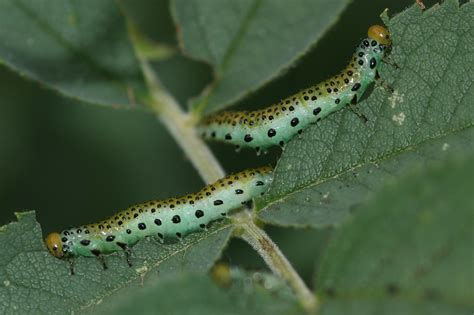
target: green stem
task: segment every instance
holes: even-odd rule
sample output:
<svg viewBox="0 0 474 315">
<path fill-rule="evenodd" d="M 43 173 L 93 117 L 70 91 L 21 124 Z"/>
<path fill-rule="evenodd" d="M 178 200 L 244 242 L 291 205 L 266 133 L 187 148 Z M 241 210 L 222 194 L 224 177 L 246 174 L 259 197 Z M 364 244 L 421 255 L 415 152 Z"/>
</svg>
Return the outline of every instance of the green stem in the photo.
<svg viewBox="0 0 474 315">
<path fill-rule="evenodd" d="M 151 96 L 150 107 L 180 146 L 205 182 L 210 183 L 224 177 L 225 173 L 220 164 L 207 146 L 197 134 L 195 128 L 195 119 L 189 114 L 184 112 L 176 101 L 162 86 L 146 58 L 137 51 L 138 58 Z M 300 303 L 309 313 L 314 313 L 317 306 L 317 300 L 301 279 L 278 247 L 262 229 L 255 225 L 251 212 L 244 210 L 236 214 L 233 219 L 242 231 L 239 236 L 253 247 L 268 265 L 272 272 L 284 279 L 293 288 Z"/>
<path fill-rule="evenodd" d="M 142 58 L 141 65 L 152 98 L 150 106 L 157 116 L 180 146 L 195 168 L 206 183 L 211 183 L 225 176 L 225 172 L 218 161 L 201 138 L 197 135 L 192 117 L 181 109 L 177 102 L 161 85 L 158 79 L 147 61 Z"/>
<path fill-rule="evenodd" d="M 255 224 L 252 216 L 252 212 L 248 211 L 242 211 L 233 216 L 234 223 L 241 228 L 237 235 L 251 245 L 264 260 L 273 273 L 284 279 L 292 288 L 301 304 L 308 313 L 312 314 L 316 313 L 319 303 L 314 294 L 310 291 L 294 269 L 291 264 L 283 254 L 278 247 L 265 232 Z"/>
</svg>

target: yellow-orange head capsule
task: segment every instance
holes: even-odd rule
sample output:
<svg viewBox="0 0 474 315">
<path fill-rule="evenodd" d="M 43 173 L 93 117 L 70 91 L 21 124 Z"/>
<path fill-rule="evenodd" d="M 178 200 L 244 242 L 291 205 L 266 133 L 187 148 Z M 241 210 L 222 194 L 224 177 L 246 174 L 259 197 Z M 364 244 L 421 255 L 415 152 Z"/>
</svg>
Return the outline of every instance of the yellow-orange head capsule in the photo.
<svg viewBox="0 0 474 315">
<path fill-rule="evenodd" d="M 53 232 L 48 235 L 45 240 L 45 243 L 48 249 L 51 254 L 58 258 L 62 258 L 64 256 L 62 243 L 60 234 L 56 232 Z"/>
<path fill-rule="evenodd" d="M 389 31 L 385 27 L 378 25 L 372 25 L 368 30 L 368 37 L 375 40 L 384 45 L 389 46 L 391 45 L 391 39 Z"/>
</svg>

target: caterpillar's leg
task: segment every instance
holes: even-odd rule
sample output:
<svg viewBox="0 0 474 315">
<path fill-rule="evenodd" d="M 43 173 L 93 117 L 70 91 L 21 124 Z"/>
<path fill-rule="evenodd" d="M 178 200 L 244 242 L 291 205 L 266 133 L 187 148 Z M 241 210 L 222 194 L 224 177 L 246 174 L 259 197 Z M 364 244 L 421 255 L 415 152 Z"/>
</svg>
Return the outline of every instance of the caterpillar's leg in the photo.
<svg viewBox="0 0 474 315">
<path fill-rule="evenodd" d="M 382 60 L 382 62 L 383 62 L 394 67 L 395 69 L 399 69 L 400 68 L 396 62 L 392 60 L 389 56 L 385 56 Z"/>
<path fill-rule="evenodd" d="M 94 249 L 95 250 L 91 250 L 91 251 L 97 258 L 101 263 L 103 267 L 104 270 L 108 269 L 108 268 L 106 264 L 105 258 L 102 254 L 100 250 Z"/>
<path fill-rule="evenodd" d="M 121 242 L 117 242 L 117 244 L 120 248 L 121 247 L 125 254 L 126 261 L 130 268 L 132 265 L 130 261 L 131 251 L 127 244 Z"/>
<path fill-rule="evenodd" d="M 349 110 L 355 114 L 357 116 L 364 122 L 362 123 L 366 123 L 368 122 L 368 118 L 362 113 L 359 110 L 355 105 L 357 104 L 357 94 L 355 94 L 351 101 L 348 105 L 349 105 Z"/>
<path fill-rule="evenodd" d="M 416 0 L 416 2 L 422 10 L 425 10 L 426 8 L 425 3 L 424 5 L 423 0 Z"/>
<path fill-rule="evenodd" d="M 159 242 L 162 244 L 164 244 L 164 235 L 162 233 L 158 233 L 157 235 L 159 239 Z"/>
<path fill-rule="evenodd" d="M 69 264 L 70 274 L 73 275 L 75 274 L 74 265 L 74 259 L 72 258 L 68 258 L 67 260 Z"/>
<path fill-rule="evenodd" d="M 241 147 L 238 145 L 236 145 L 235 148 L 235 152 L 237 153 L 241 151 Z"/>
<path fill-rule="evenodd" d="M 286 145 L 284 141 L 280 141 L 279 144 L 279 145 L 283 151 L 285 149 L 285 145 Z"/>
<path fill-rule="evenodd" d="M 394 93 L 394 91 L 393 87 L 389 85 L 386 81 L 382 79 L 377 70 L 375 78 L 375 83 L 376 85 L 381 87 L 391 93 Z"/>
</svg>

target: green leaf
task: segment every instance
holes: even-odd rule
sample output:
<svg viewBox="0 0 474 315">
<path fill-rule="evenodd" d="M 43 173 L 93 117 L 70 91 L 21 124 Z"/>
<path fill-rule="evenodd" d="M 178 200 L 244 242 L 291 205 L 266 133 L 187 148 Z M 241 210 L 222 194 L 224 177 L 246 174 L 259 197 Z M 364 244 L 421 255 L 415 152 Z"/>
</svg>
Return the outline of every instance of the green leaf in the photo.
<svg viewBox="0 0 474 315">
<path fill-rule="evenodd" d="M 281 289 L 279 280 L 270 275 L 258 273 L 250 274 L 239 269 L 238 276 L 232 276 L 224 287 L 220 288 L 210 281 L 209 277 L 202 275 L 184 274 L 173 277 L 163 275 L 155 283 L 147 282 L 141 288 L 124 292 L 119 296 L 104 300 L 100 305 L 86 309 L 93 314 L 128 314 L 132 313 L 143 314 L 204 314 L 208 315 L 217 314 L 298 314 L 302 313 L 288 288 Z"/>
<path fill-rule="evenodd" d="M 104 298 L 120 293 L 119 289 L 138 286 L 145 281 L 155 281 L 160 274 L 175 275 L 188 271 L 199 273 L 206 273 L 220 255 L 232 232 L 232 228 L 227 224 L 216 224 L 207 232 L 191 234 L 185 238 L 183 242 L 161 245 L 158 240 L 150 238 L 143 240 L 133 247 L 132 268 L 128 267 L 123 254 L 115 254 L 106 257 L 108 269 L 103 271 L 101 264 L 95 259 L 81 257 L 74 259 L 76 275 L 70 275 L 68 263 L 53 257 L 47 251 L 41 239 L 41 230 L 35 219 L 34 212 L 17 213 L 18 221 L 0 228 L 0 241 L 2 254 L 0 258 L 0 290 L 0 313 L 22 313 L 35 312 L 53 314 L 64 314 L 97 303 Z"/>
<path fill-rule="evenodd" d="M 317 281 L 318 293 L 322 298 L 322 314 L 471 314 L 474 307 L 474 279 L 473 256 L 474 232 L 474 205 L 472 198 L 474 183 L 474 154 L 469 158 L 458 158 L 450 160 L 443 165 L 426 170 L 421 168 L 404 177 L 398 182 L 387 186 L 350 221 L 336 232 L 322 262 Z"/>
<path fill-rule="evenodd" d="M 0 5 L 0 60 L 13 70 L 28 78 L 38 81 L 60 93 L 86 102 L 117 107 L 135 108 L 144 94 L 144 82 L 131 45 L 128 39 L 124 20 L 113 1 L 66 1 L 59 4 L 53 1 L 17 0 L 1 0 Z"/>
<path fill-rule="evenodd" d="M 191 2 L 184 0 L 173 0 L 172 10 L 179 31 L 181 47 L 189 56 L 209 62 L 213 66 L 215 73 L 215 81 L 193 105 L 208 112 L 224 108 L 237 101 L 250 92 L 255 90 L 276 76 L 284 69 L 291 65 L 295 60 L 308 50 L 310 46 L 323 36 L 349 2 L 348 0 L 326 0 L 322 1 L 300 0 L 295 2 L 250 0 L 229 2 L 208 0 L 196 2 Z"/>
<path fill-rule="evenodd" d="M 371 192 L 383 185 L 398 173 L 429 160 L 439 159 L 451 151 L 472 149 L 474 117 L 472 106 L 474 73 L 466 69 L 474 63 L 473 44 L 474 38 L 474 2 L 467 3 L 460 7 L 456 0 L 448 0 L 422 13 L 417 4 L 387 22 L 394 41 L 391 58 L 400 66 L 399 70 L 387 64 L 381 68 L 381 75 L 396 91 L 392 94 L 377 86 L 367 99 L 357 106 L 370 119 L 366 125 L 349 110 L 343 110 L 332 115 L 304 132 L 301 139 L 296 138 L 289 143 L 276 168 L 274 182 L 266 198 L 258 202 L 260 208 L 267 206 L 259 213 L 262 219 L 272 224 L 321 226 L 340 223 L 348 215 L 348 211 L 367 198 Z"/>
</svg>

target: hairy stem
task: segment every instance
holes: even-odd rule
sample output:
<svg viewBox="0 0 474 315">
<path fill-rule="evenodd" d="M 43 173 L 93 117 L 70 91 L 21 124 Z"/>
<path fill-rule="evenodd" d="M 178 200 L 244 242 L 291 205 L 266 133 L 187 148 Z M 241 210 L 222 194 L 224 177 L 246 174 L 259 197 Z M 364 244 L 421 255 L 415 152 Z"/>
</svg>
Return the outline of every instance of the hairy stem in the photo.
<svg viewBox="0 0 474 315">
<path fill-rule="evenodd" d="M 296 272 L 290 263 L 277 246 L 265 232 L 255 224 L 251 212 L 247 210 L 240 212 L 233 217 L 234 221 L 240 229 L 237 235 L 253 247 L 264 260 L 273 273 L 284 279 L 293 289 L 298 299 L 307 312 L 312 314 L 316 312 L 319 304 L 317 299 L 305 284 Z"/>
<path fill-rule="evenodd" d="M 211 183 L 225 176 L 225 172 L 218 161 L 204 142 L 196 133 L 193 120 L 191 116 L 182 110 L 177 102 L 167 91 L 163 89 L 158 79 L 155 75 L 149 64 L 146 60 L 141 60 L 141 66 L 152 98 L 150 106 L 157 116 L 180 146 L 195 168 L 206 183 Z"/>
<path fill-rule="evenodd" d="M 137 51 L 141 67 L 151 96 L 150 107 L 154 112 L 183 150 L 193 165 L 205 182 L 210 183 L 224 177 L 225 173 L 220 164 L 204 142 L 195 132 L 195 120 L 190 114 L 183 111 L 177 102 L 162 86 L 146 58 Z M 316 312 L 317 300 L 304 283 L 275 243 L 271 240 L 267 234 L 254 223 L 252 213 L 247 210 L 243 210 L 232 217 L 234 221 L 240 228 L 239 236 L 253 247 L 264 260 L 269 267 L 271 271 L 288 282 L 295 292 L 300 304 L 310 313 Z"/>
</svg>

